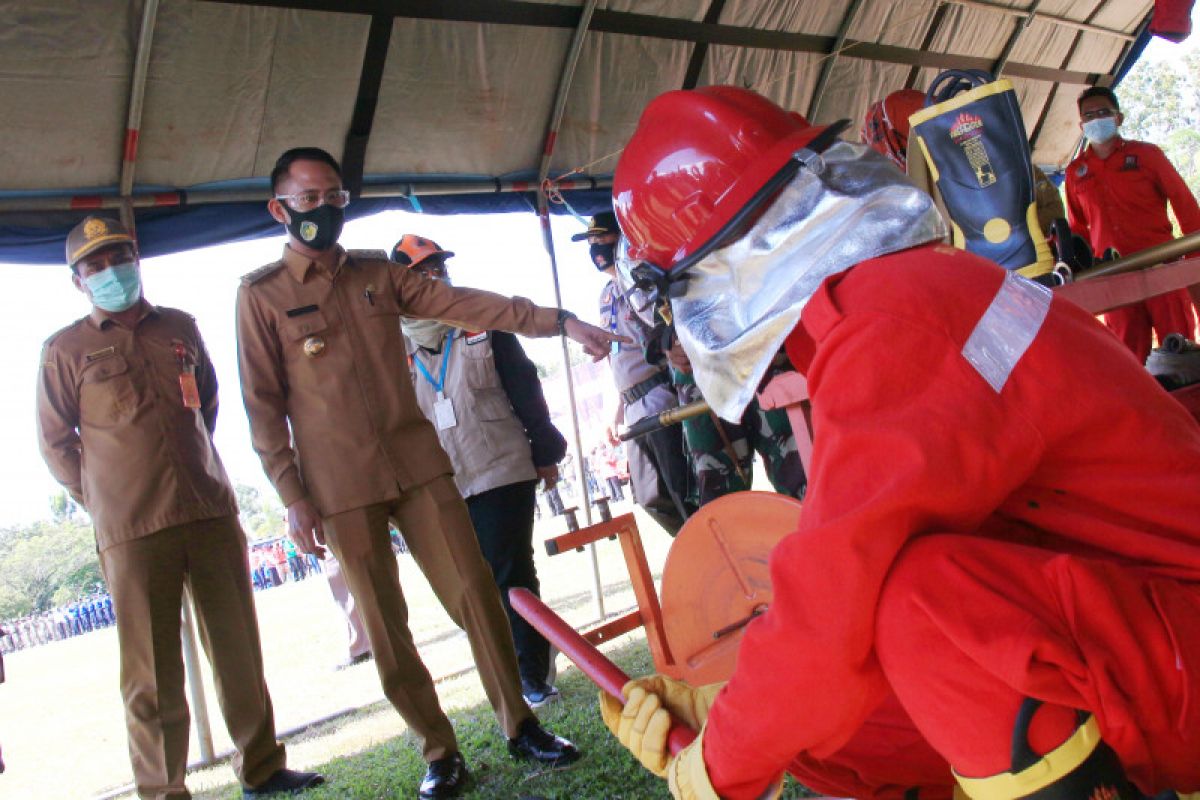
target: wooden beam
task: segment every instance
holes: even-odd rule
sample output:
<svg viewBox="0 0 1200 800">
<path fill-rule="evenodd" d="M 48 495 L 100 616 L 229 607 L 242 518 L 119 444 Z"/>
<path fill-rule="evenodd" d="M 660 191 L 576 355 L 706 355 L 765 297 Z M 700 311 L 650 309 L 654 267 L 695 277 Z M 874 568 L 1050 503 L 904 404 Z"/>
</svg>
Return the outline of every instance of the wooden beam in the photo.
<svg viewBox="0 0 1200 800">
<path fill-rule="evenodd" d="M 365 163 L 365 156 L 372 128 L 382 82 L 394 20 L 390 15 L 374 15 L 371 19 L 367 42 L 364 52 L 359 84 L 351 121 L 344 145 L 341 162 L 343 183 L 355 197 L 361 192 Z"/>
<path fill-rule="evenodd" d="M 845 45 L 849 31 L 853 25 L 863 5 L 863 0 L 851 0 L 843 17 L 833 43 L 830 49 L 822 61 L 819 74 L 810 100 L 807 117 L 811 120 L 815 119 L 826 87 L 833 71 L 838 55 Z"/>
<path fill-rule="evenodd" d="M 563 28 L 575 28 L 582 12 L 578 7 L 504 0 L 441 2 L 429 0 L 241 0 L 202 0 L 208 2 L 361 14 L 390 14 L 395 17 Z M 714 24 L 625 12 L 596 9 L 589 27 L 591 31 L 640 36 L 669 40 L 804 53 L 826 53 L 832 51 L 835 37 Z M 927 52 L 846 38 L 844 56 L 920 67 L 989 69 L 993 61 L 986 58 Z M 1008 69 L 1008 75 L 1036 80 L 1092 85 L 1101 75 L 1095 74 L 1013 63 Z"/>
<path fill-rule="evenodd" d="M 698 83 L 700 73 L 707 55 L 708 43 L 696 43 L 691 54 L 681 89 L 687 90 L 694 89 Z M 725 4 L 725 0 L 712 0 L 703 19 L 704 24 L 717 24 Z"/>
<path fill-rule="evenodd" d="M 1054 289 L 1054 294 L 1070 300 L 1092 314 L 1097 314 L 1175 290 L 1189 287 L 1200 282 L 1200 256 L 1192 256 L 1181 260 L 1137 271 L 1092 279 L 1080 280 Z"/>
<path fill-rule="evenodd" d="M 1037 14 L 1037 9 L 1041 4 L 1041 0 L 1035 0 L 1026 15 L 1017 19 L 1014 30 L 1006 42 L 1001 54 L 996 60 L 990 72 L 998 78 L 1001 74 L 1022 34 L 1034 20 Z"/>
<path fill-rule="evenodd" d="M 923 51 L 928 51 L 943 25 L 951 6 L 947 1 L 937 5 L 919 49 Z M 920 74 L 920 67 L 912 66 L 906 79 L 904 88 L 913 89 Z"/>
</svg>

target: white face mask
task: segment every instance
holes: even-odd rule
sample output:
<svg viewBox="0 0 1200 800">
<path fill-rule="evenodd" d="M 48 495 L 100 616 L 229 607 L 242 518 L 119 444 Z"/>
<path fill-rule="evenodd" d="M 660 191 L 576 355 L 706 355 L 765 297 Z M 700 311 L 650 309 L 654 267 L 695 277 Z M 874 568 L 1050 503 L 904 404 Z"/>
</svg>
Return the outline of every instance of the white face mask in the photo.
<svg viewBox="0 0 1200 800">
<path fill-rule="evenodd" d="M 1103 117 L 1090 120 L 1083 124 L 1083 131 L 1088 140 L 1094 143 L 1106 143 L 1118 135 L 1118 125 L 1115 117 Z"/>
<path fill-rule="evenodd" d="M 401 322 L 403 333 L 419 346 L 432 350 L 439 350 L 447 333 L 451 330 L 452 326 L 434 319 L 413 319 L 402 317 Z"/>
</svg>

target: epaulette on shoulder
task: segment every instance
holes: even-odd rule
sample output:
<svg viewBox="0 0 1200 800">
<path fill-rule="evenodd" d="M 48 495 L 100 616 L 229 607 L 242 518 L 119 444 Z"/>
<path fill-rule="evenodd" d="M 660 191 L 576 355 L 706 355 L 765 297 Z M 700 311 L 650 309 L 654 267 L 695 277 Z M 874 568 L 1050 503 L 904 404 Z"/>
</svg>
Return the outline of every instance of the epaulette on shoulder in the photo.
<svg viewBox="0 0 1200 800">
<path fill-rule="evenodd" d="M 88 317 L 82 317 L 58 330 L 45 339 L 43 343 L 43 348 L 48 347 L 66 334 L 80 327 Z"/>
<path fill-rule="evenodd" d="M 173 307 L 163 306 L 157 306 L 160 312 L 166 315 L 177 315 L 191 322 L 195 322 L 195 316 L 184 310 Z"/>
<path fill-rule="evenodd" d="M 242 276 L 241 281 L 243 285 L 252 285 L 262 280 L 280 270 L 285 266 L 285 262 L 281 259 L 254 270 Z"/>
<path fill-rule="evenodd" d="M 380 260 L 389 261 L 386 251 L 379 249 L 348 249 L 346 252 L 349 257 L 358 260 Z"/>
</svg>

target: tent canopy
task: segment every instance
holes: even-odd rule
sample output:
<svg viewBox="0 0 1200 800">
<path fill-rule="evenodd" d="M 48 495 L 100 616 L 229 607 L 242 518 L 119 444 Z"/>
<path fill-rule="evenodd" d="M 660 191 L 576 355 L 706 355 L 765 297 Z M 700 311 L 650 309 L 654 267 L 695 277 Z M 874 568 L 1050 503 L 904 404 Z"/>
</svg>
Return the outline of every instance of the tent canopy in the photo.
<svg viewBox="0 0 1200 800">
<path fill-rule="evenodd" d="M 1061 168 L 1079 142 L 1075 97 L 1087 84 L 1111 85 L 1141 52 L 1154 4 L 1151 0 L 589 0 L 246 0 L 0 0 L 6 25 L 0 28 L 0 260 L 60 262 L 64 232 L 83 212 L 100 207 L 135 215 L 144 251 L 150 255 L 275 231 L 262 206 L 268 173 L 280 152 L 297 145 L 319 145 L 342 159 L 348 185 L 365 199 L 350 207 L 359 213 L 391 206 L 438 212 L 528 209 L 543 178 L 581 214 L 601 206 L 616 158 L 649 99 L 666 90 L 723 83 L 748 86 L 820 123 L 848 116 L 857 128 L 869 103 L 900 87 L 924 88 L 942 68 L 981 67 L 1014 81 L 1037 163 Z"/>
</svg>

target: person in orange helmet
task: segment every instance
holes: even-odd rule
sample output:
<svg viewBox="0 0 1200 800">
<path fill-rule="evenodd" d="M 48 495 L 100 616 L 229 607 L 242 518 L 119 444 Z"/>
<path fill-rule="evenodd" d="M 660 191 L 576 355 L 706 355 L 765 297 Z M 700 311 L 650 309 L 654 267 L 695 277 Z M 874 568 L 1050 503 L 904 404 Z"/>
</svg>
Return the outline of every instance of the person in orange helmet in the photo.
<svg viewBox="0 0 1200 800">
<path fill-rule="evenodd" d="M 402 317 L 417 403 L 433 427 L 454 468 L 454 481 L 463 498 L 481 551 L 494 576 L 514 642 L 523 695 L 530 708 L 538 708 L 561 697 L 551 680 L 553 658 L 548 641 L 511 607 L 509 590 L 520 587 L 538 595 L 540 587 L 533 551 L 535 495 L 539 481 L 549 491 L 559 481 L 559 466 L 567 451 L 567 441 L 552 422 L 535 364 L 529 359 L 515 334 L 496 330 L 469 330 L 439 321 Z M 428 279 L 451 284 L 445 260 L 455 255 L 426 237 L 405 233 L 392 249 L 391 260 Z"/>
</svg>

